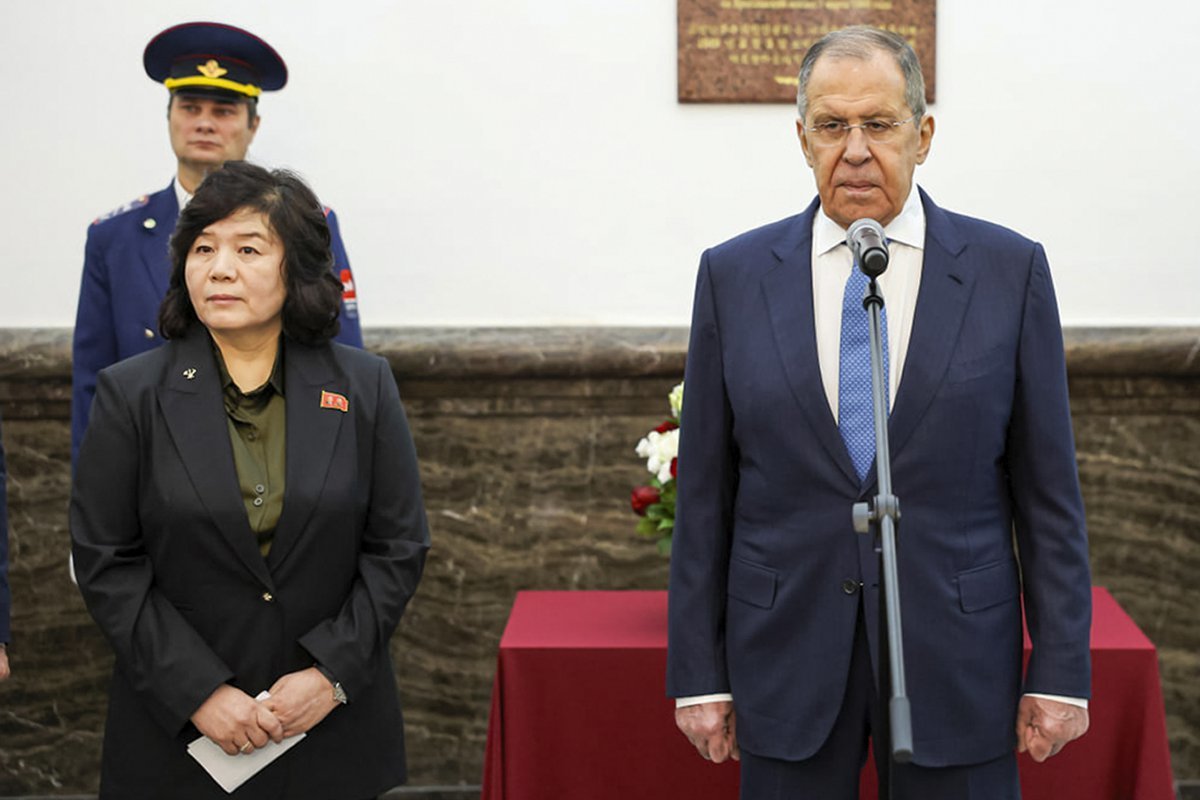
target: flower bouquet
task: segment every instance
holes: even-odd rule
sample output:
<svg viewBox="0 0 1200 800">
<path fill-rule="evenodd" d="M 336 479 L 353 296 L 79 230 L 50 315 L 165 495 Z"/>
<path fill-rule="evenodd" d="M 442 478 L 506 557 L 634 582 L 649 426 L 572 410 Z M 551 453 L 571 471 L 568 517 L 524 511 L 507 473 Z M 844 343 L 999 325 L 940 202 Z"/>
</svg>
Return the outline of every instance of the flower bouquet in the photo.
<svg viewBox="0 0 1200 800">
<path fill-rule="evenodd" d="M 679 383 L 669 394 L 671 417 L 659 425 L 638 442 L 635 453 L 646 460 L 647 469 L 653 476 L 648 484 L 634 488 L 631 493 L 632 510 L 641 517 L 636 529 L 639 534 L 656 539 L 659 552 L 669 556 L 675 517 L 677 457 L 680 431 L 679 422 L 682 405 L 684 383 Z"/>
</svg>

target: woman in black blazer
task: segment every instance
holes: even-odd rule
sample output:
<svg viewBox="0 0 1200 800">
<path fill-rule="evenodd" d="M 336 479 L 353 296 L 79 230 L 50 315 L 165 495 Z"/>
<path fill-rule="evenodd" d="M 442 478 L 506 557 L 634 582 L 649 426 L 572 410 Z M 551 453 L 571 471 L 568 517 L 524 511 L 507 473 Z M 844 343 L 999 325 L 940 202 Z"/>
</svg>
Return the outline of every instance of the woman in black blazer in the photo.
<svg viewBox="0 0 1200 800">
<path fill-rule="evenodd" d="M 334 343 L 341 287 L 330 273 L 330 235 L 318 199 L 295 175 L 232 162 L 208 177 L 183 212 L 171 244 L 173 269 L 159 321 L 168 345 L 103 370 L 75 475 L 70 516 L 75 567 L 87 606 L 116 651 L 99 789 L 102 798 L 203 798 L 228 796 L 187 753 L 187 745 L 203 733 L 233 758 L 305 732 L 306 738 L 236 790 L 235 798 L 369 798 L 405 780 L 403 728 L 388 642 L 419 579 L 429 541 L 414 447 L 391 370 L 383 358 Z"/>
</svg>

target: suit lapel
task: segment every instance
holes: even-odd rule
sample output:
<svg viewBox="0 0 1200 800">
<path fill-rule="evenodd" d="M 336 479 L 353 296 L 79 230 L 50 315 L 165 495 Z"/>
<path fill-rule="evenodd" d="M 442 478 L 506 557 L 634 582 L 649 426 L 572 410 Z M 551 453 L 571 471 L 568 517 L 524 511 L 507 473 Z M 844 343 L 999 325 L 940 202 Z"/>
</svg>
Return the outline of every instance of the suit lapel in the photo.
<svg viewBox="0 0 1200 800">
<path fill-rule="evenodd" d="M 948 216 L 921 191 L 926 217 L 926 243 L 919 291 L 903 374 L 889 423 L 890 444 L 893 457 L 904 446 L 928 408 L 941 383 L 958 340 L 961 327 L 974 285 L 975 271 L 959 257 L 965 246 Z"/>
<path fill-rule="evenodd" d="M 226 541 L 246 568 L 268 588 L 273 585 L 248 520 L 237 477 L 223 402 L 219 373 L 208 334 L 201 326 L 195 326 L 185 338 L 170 343 L 174 353 L 158 394 L 160 408 L 191 483 Z"/>
<path fill-rule="evenodd" d="M 171 266 L 168 248 L 170 238 L 176 226 L 179 210 L 173 183 L 165 189 L 152 195 L 148 203 L 138 213 L 138 225 L 143 233 L 139 249 L 143 266 L 158 298 L 165 296 L 169 282 Z"/>
<path fill-rule="evenodd" d="M 272 569 L 284 561 L 298 540 L 321 495 L 345 412 L 334 408 L 323 408 L 321 404 L 323 390 L 350 399 L 350 388 L 347 378 L 336 366 L 329 348 L 311 348 L 288 339 L 284 347 L 287 446 L 286 459 L 286 484 L 283 508 L 267 562 Z"/>
<path fill-rule="evenodd" d="M 772 250 L 779 263 L 763 277 L 761 284 L 775 341 L 782 361 L 783 370 L 797 403 L 818 440 L 845 475 L 857 485 L 859 480 L 829 407 L 820 372 L 814 326 L 811 253 L 812 221 L 819 202 L 815 201 L 804 213 L 797 217 L 792 230 Z"/>
</svg>

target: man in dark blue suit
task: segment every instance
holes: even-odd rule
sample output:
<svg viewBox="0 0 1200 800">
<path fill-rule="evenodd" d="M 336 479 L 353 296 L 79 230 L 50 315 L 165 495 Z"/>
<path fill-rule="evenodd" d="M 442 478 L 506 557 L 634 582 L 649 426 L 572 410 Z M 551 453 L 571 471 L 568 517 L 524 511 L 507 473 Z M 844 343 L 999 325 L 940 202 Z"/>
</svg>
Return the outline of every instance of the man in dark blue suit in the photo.
<svg viewBox="0 0 1200 800">
<path fill-rule="evenodd" d="M 706 759 L 741 758 L 743 799 L 854 798 L 869 739 L 885 755 L 887 733 L 875 677 L 880 661 L 878 556 L 871 537 L 854 533 L 850 508 L 875 493 L 874 434 L 870 424 L 862 286 L 845 242 L 847 226 L 870 217 L 885 226 L 891 264 L 882 277 L 893 486 L 903 511 L 898 548 L 907 682 L 913 717 L 914 758 L 890 773 L 894 797 L 912 800 L 1012 800 L 1019 797 L 1015 750 L 1043 761 L 1086 730 L 1090 677 L 1090 578 L 1083 507 L 1077 477 L 1060 321 L 1042 246 L 998 226 L 942 210 L 911 179 L 929 152 L 935 123 L 925 112 L 923 77 L 912 49 L 895 35 L 860 26 L 831 34 L 810 48 L 800 72 L 798 135 L 820 195 L 802 214 L 747 233 L 705 252 L 699 270 L 688 355 L 669 599 L 668 694 L 677 698 L 676 722 Z M 1022 675 L 1022 607 L 1034 649 Z"/>
<path fill-rule="evenodd" d="M 271 46 L 247 31 L 223 24 L 198 22 L 174 26 L 157 35 L 146 47 L 143 59 L 147 74 L 170 90 L 168 117 L 170 140 L 177 159 L 177 173 L 168 188 L 139 198 L 94 221 L 88 230 L 83 273 L 73 339 L 72 452 L 73 464 L 86 427 L 99 370 L 115 362 L 161 345 L 157 321 L 170 270 L 168 246 L 179 212 L 206 174 L 227 161 L 244 160 L 261 122 L 256 103 L 262 92 L 281 89 L 287 81 L 287 66 Z M 354 281 L 335 213 L 326 206 L 325 213 L 333 236 L 334 272 L 343 284 L 339 342 L 362 347 L 362 339 Z"/>
</svg>

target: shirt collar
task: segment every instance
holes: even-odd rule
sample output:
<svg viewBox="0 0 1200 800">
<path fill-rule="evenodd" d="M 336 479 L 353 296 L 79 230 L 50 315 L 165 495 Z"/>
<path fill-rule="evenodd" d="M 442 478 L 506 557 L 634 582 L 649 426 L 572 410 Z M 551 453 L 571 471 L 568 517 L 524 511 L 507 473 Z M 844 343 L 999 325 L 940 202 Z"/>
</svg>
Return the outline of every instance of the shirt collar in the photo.
<svg viewBox="0 0 1200 800">
<path fill-rule="evenodd" d="M 177 177 L 172 180 L 173 187 L 177 201 L 178 207 L 181 212 L 192 199 L 193 195 L 187 192 L 181 185 Z"/>
<path fill-rule="evenodd" d="M 888 241 L 894 241 L 922 250 L 925 238 L 925 214 L 917 187 L 914 184 L 899 215 L 883 229 Z M 835 222 L 819 207 L 814 217 L 813 226 L 814 254 L 822 255 L 845 243 L 847 231 Z"/>
<path fill-rule="evenodd" d="M 284 369 L 282 359 L 285 340 L 281 337 L 272 371 L 266 383 L 248 392 L 242 392 L 233 380 L 229 373 L 219 348 L 214 341 L 212 344 L 220 375 L 222 388 L 228 398 L 238 400 L 245 398 L 269 397 L 272 392 L 284 397 Z"/>
</svg>

